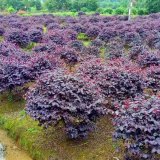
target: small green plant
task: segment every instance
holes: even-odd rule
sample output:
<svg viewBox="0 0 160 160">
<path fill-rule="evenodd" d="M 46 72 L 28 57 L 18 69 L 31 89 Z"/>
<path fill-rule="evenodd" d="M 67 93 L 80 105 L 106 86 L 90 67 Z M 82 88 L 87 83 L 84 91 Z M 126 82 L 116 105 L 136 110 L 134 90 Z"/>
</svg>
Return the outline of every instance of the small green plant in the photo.
<svg viewBox="0 0 160 160">
<path fill-rule="evenodd" d="M 19 114 L 21 117 L 25 117 L 27 115 L 25 111 L 26 110 L 21 110 L 19 113 Z"/>
<path fill-rule="evenodd" d="M 123 15 L 125 11 L 125 9 L 121 7 L 120 7 L 116 9 L 115 8 L 114 13 L 117 15 Z"/>
<path fill-rule="evenodd" d="M 43 32 L 44 34 L 47 33 L 47 27 L 45 26 L 43 26 Z"/>
<path fill-rule="evenodd" d="M 85 7 L 84 7 L 80 9 L 82 10 L 80 11 L 87 12 L 88 12 L 88 9 Z"/>
<path fill-rule="evenodd" d="M 28 128 L 27 131 L 31 133 L 35 133 L 39 131 L 35 128 Z"/>
<path fill-rule="evenodd" d="M 132 10 L 132 14 L 135 15 L 137 15 L 137 11 L 138 12 L 136 8 L 133 8 Z"/>
<path fill-rule="evenodd" d="M 13 91 L 9 91 L 7 96 L 7 100 L 10 102 L 13 102 L 14 98 L 14 96 L 12 92 Z"/>
<path fill-rule="evenodd" d="M 0 41 L 1 43 L 4 39 L 3 36 L 0 36 Z"/>
<path fill-rule="evenodd" d="M 113 14 L 111 13 L 113 13 L 113 9 L 111 8 L 108 8 L 104 9 L 103 13 Z"/>
<path fill-rule="evenodd" d="M 78 40 L 87 41 L 89 40 L 89 37 L 84 33 L 79 33 L 77 37 Z"/>
<path fill-rule="evenodd" d="M 14 13 L 15 11 L 15 10 L 11 5 L 8 9 L 7 7 L 7 11 L 10 13 Z"/>
<path fill-rule="evenodd" d="M 148 13 L 146 9 L 140 8 L 142 9 L 138 9 L 138 15 L 146 15 Z"/>
<path fill-rule="evenodd" d="M 30 51 L 38 44 L 34 42 L 30 42 L 32 43 L 28 43 L 30 44 L 25 48 L 23 49 L 26 51 Z"/>
<path fill-rule="evenodd" d="M 104 8 L 99 8 L 95 11 L 100 13 L 103 14 L 104 12 Z"/>
</svg>

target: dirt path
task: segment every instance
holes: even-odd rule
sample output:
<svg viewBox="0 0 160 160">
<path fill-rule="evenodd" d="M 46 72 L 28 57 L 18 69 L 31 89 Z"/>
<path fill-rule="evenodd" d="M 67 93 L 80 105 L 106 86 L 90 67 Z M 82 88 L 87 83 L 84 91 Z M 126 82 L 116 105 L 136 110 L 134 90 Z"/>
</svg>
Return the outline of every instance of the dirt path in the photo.
<svg viewBox="0 0 160 160">
<path fill-rule="evenodd" d="M 9 138 L 6 132 L 0 129 L 0 160 L 33 160 L 24 152 L 26 151 L 21 150 L 14 142 L 11 138 Z M 2 150 L 3 150 L 3 146 L 5 146 L 5 158 L 3 158 L 4 154 Z"/>
</svg>

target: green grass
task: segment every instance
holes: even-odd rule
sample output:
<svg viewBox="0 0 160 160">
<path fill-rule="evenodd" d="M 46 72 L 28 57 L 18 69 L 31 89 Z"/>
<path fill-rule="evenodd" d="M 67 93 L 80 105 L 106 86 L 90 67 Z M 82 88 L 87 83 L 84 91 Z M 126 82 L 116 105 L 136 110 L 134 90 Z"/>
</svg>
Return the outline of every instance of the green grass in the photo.
<svg viewBox="0 0 160 160">
<path fill-rule="evenodd" d="M 113 127 L 111 121 L 109 117 L 105 117 L 100 120 L 97 124 L 97 128 L 96 128 L 95 132 L 91 133 L 88 139 L 79 141 L 73 141 L 67 139 L 62 126 L 58 126 L 57 128 L 51 127 L 45 130 L 42 127 L 38 126 L 38 123 L 27 116 L 24 110 L 25 102 L 23 99 L 17 101 L 15 97 L 8 98 L 9 95 L 5 94 L 0 96 L 0 126 L 7 131 L 9 136 L 13 138 L 21 147 L 27 151 L 34 160 L 48 160 L 49 158 L 61 160 L 110 160 L 114 157 L 118 157 L 118 158 L 122 159 L 123 153 L 123 148 L 120 153 L 115 152 L 117 146 L 121 146 L 121 143 L 116 143 L 112 141 L 112 135 Z M 119 147 L 122 148 L 124 147 Z"/>
<path fill-rule="evenodd" d="M 25 51 L 31 51 L 34 47 L 38 45 L 38 43 L 32 42 L 26 47 L 22 49 Z"/>
<path fill-rule="evenodd" d="M 43 32 L 44 34 L 47 33 L 47 27 L 45 26 L 43 26 Z"/>
<path fill-rule="evenodd" d="M 105 59 L 106 57 L 106 48 L 102 47 L 101 49 L 100 47 L 100 58 L 101 58 Z"/>
<path fill-rule="evenodd" d="M 88 36 L 84 33 L 79 33 L 77 37 L 77 40 L 80 40 L 83 44 L 86 48 L 87 47 L 90 46 L 91 42 L 91 41 Z"/>
<path fill-rule="evenodd" d="M 83 41 L 89 41 L 89 37 L 84 33 L 79 33 L 77 37 L 78 40 Z"/>
<path fill-rule="evenodd" d="M 89 41 L 85 40 L 87 41 L 82 41 L 83 45 L 86 47 L 90 46 L 91 42 L 92 41 L 87 40 Z"/>
<path fill-rule="evenodd" d="M 32 16 L 37 15 L 48 14 L 52 14 L 56 16 L 64 16 L 62 17 L 69 16 L 77 16 L 77 12 L 65 11 L 61 11 L 63 12 L 55 12 L 51 13 L 47 12 L 35 12 L 31 13 L 31 12 L 21 15 L 22 16 Z"/>
<path fill-rule="evenodd" d="M 0 41 L 1 43 L 4 39 L 3 36 L 0 36 Z"/>
</svg>

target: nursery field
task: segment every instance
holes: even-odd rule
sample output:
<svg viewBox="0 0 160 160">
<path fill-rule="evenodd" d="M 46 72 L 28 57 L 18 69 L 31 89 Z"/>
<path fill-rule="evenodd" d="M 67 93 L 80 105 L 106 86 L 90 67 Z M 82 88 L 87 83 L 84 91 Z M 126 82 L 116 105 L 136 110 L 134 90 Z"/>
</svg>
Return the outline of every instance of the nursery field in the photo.
<svg viewBox="0 0 160 160">
<path fill-rule="evenodd" d="M 5 143 L 5 133 L 15 141 L 15 145 L 24 150 L 23 155 L 27 157 L 26 153 L 34 160 L 145 160 L 158 160 L 160 157 L 160 14 L 153 14 L 146 16 L 139 16 L 129 21 L 127 16 L 106 16 L 97 14 L 87 15 L 80 11 L 79 15 L 73 17 L 69 16 L 63 17 L 57 16 L 50 14 L 28 16 L 8 15 L 0 15 L 0 153 L 1 151 L 1 144 Z M 9 147 L 5 146 L 5 155 L 9 154 Z M 16 156 L 11 160 L 22 160 Z"/>
</svg>

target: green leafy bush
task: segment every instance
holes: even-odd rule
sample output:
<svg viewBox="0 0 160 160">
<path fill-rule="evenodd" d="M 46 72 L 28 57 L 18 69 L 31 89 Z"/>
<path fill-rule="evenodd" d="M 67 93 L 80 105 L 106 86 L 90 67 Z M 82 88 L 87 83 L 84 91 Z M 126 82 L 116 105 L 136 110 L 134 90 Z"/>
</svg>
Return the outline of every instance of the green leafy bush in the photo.
<svg viewBox="0 0 160 160">
<path fill-rule="evenodd" d="M 82 10 L 80 11 L 87 12 L 88 12 L 88 9 L 85 7 L 84 7 L 80 9 Z"/>
<path fill-rule="evenodd" d="M 8 9 L 7 7 L 7 11 L 10 13 L 14 13 L 15 11 L 15 10 L 11 5 Z"/>
<path fill-rule="evenodd" d="M 103 13 L 113 14 L 111 13 L 113 13 L 113 9 L 111 8 L 108 8 L 104 9 Z"/>
<path fill-rule="evenodd" d="M 137 15 L 138 11 L 137 12 L 137 8 L 133 8 L 132 10 L 132 14 L 135 15 Z"/>
<path fill-rule="evenodd" d="M 142 8 L 138 10 L 138 15 L 146 15 L 148 13 L 146 9 Z"/>
<path fill-rule="evenodd" d="M 125 13 L 125 9 L 120 7 L 118 9 L 117 7 L 114 11 L 115 14 L 118 15 L 123 15 Z"/>
<path fill-rule="evenodd" d="M 98 12 L 102 14 L 104 12 L 104 8 L 97 8 L 96 12 Z"/>
</svg>

